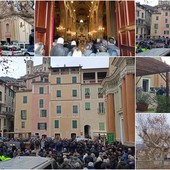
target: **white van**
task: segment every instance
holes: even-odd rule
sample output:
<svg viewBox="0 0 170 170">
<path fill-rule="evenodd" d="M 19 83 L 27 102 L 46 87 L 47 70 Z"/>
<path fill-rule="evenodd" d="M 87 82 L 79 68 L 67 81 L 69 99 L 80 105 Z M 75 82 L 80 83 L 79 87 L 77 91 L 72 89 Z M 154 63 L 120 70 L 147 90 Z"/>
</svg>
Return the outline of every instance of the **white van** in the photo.
<svg viewBox="0 0 170 170">
<path fill-rule="evenodd" d="M 54 169 L 53 162 L 54 164 L 54 160 L 50 158 L 43 157 L 25 156 L 19 156 L 14 158 L 13 158 L 10 160 L 4 161 L 0 161 L 0 169 Z"/>
</svg>

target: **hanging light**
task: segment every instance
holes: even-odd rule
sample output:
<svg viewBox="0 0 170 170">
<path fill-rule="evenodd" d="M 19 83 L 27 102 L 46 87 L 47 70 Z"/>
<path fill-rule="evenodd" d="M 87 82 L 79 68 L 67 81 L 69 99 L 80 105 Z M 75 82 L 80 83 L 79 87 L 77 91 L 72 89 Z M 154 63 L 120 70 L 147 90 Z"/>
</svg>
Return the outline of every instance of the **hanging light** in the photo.
<svg viewBox="0 0 170 170">
<path fill-rule="evenodd" d="M 85 22 L 81 19 L 80 22 L 81 23 Z"/>
</svg>

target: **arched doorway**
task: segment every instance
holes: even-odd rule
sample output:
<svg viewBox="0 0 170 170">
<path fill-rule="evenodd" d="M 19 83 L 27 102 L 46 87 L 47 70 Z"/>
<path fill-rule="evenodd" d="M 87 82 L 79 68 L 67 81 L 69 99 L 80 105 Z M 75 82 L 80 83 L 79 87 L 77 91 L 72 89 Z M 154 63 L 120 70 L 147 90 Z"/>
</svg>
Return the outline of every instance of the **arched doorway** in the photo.
<svg viewBox="0 0 170 170">
<path fill-rule="evenodd" d="M 76 133 L 71 133 L 71 138 L 74 139 L 76 138 Z"/>
<path fill-rule="evenodd" d="M 84 128 L 84 134 L 85 138 L 90 138 L 91 136 L 91 126 L 89 125 L 85 125 Z"/>
</svg>

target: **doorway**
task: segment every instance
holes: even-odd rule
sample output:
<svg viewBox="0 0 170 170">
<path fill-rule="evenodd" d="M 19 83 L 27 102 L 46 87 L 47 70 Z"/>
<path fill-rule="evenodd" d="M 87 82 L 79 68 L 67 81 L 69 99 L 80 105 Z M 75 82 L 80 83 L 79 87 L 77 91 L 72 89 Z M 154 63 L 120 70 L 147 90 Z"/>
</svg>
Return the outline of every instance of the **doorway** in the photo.
<svg viewBox="0 0 170 170">
<path fill-rule="evenodd" d="M 76 133 L 71 133 L 71 139 L 73 139 L 73 141 L 76 137 Z"/>
<path fill-rule="evenodd" d="M 149 86 L 149 79 L 143 79 L 142 84 L 142 88 L 144 92 L 149 92 L 150 87 Z"/>
<path fill-rule="evenodd" d="M 85 138 L 90 138 L 91 136 L 91 129 L 90 125 L 86 125 L 85 124 L 84 129 Z"/>
</svg>

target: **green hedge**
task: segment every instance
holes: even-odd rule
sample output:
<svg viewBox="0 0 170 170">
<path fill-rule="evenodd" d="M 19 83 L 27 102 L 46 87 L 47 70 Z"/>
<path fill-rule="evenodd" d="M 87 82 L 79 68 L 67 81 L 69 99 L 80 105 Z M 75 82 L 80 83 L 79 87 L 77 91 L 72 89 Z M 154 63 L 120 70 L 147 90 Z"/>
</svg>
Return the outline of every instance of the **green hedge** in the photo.
<svg viewBox="0 0 170 170">
<path fill-rule="evenodd" d="M 158 104 L 156 112 L 159 113 L 170 113 L 170 97 L 168 98 L 165 96 L 159 95 L 157 96 Z"/>
</svg>

